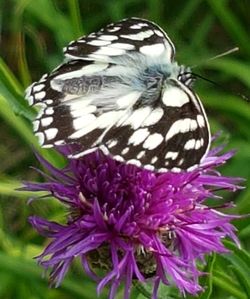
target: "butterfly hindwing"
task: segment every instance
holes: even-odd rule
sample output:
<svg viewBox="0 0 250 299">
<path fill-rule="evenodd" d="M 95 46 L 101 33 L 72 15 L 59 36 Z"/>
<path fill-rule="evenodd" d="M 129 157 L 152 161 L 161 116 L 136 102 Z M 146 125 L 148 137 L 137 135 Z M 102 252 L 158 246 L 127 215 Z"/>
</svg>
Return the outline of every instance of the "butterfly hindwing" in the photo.
<svg viewBox="0 0 250 299">
<path fill-rule="evenodd" d="M 208 147 L 209 139 L 209 130 L 203 110 L 196 95 L 183 84 L 175 80 L 171 80 L 167 88 L 158 94 L 158 100 L 151 105 L 144 106 L 143 95 L 138 101 L 131 114 L 126 118 L 122 119 L 111 128 L 103 138 L 104 151 L 111 154 L 114 158 L 121 161 L 125 161 L 138 166 L 142 166 L 148 169 L 157 169 L 163 171 L 169 169 L 173 169 L 177 171 L 181 169 L 187 169 L 192 166 L 203 157 Z"/>
</svg>

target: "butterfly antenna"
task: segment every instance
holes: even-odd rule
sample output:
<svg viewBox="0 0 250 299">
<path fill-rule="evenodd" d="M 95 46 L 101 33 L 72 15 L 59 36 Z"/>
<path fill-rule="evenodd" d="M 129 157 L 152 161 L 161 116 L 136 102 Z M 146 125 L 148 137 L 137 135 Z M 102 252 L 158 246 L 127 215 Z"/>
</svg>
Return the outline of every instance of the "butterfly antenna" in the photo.
<svg viewBox="0 0 250 299">
<path fill-rule="evenodd" d="M 199 78 L 216 86 L 220 89 L 228 92 L 228 89 L 219 84 L 214 81 L 204 77 L 198 74 L 191 72 L 187 72 L 184 74 L 189 74 L 194 78 Z M 237 93 L 233 92 L 232 94 L 236 95 L 237 96 L 238 96 L 244 100 L 248 102 L 250 102 L 250 99 L 244 95 L 240 93 Z"/>
<path fill-rule="evenodd" d="M 239 47 L 236 47 L 229 50 L 215 56 L 205 60 L 202 62 L 196 65 L 191 66 L 190 69 L 192 69 L 204 64 L 210 61 L 226 56 L 235 52 L 239 51 Z M 198 74 L 191 72 L 186 72 L 190 74 L 195 78 L 199 78 L 212 84 L 223 90 L 228 92 L 228 89 L 224 87 L 212 80 L 206 78 Z M 244 95 L 240 93 L 232 93 L 237 96 L 248 102 L 250 102 L 250 99 Z"/>
<path fill-rule="evenodd" d="M 196 65 L 191 66 L 190 68 L 192 69 L 204 64 L 210 61 L 212 61 L 219 58 L 226 56 L 235 52 L 239 51 L 239 47 L 234 47 L 236 48 L 233 48 L 229 50 L 215 56 L 207 59 L 200 63 Z"/>
</svg>

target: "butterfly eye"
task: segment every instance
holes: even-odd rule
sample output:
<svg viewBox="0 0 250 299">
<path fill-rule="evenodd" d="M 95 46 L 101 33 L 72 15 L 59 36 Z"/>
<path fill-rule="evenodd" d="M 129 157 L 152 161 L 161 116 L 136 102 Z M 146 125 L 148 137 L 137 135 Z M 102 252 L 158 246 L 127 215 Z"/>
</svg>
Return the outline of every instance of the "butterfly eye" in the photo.
<svg viewBox="0 0 250 299">
<path fill-rule="evenodd" d="M 184 66 L 180 66 L 178 77 L 177 77 L 179 81 L 180 81 L 185 85 L 189 87 L 191 87 L 196 78 L 193 75 L 190 69 L 190 68 Z"/>
</svg>

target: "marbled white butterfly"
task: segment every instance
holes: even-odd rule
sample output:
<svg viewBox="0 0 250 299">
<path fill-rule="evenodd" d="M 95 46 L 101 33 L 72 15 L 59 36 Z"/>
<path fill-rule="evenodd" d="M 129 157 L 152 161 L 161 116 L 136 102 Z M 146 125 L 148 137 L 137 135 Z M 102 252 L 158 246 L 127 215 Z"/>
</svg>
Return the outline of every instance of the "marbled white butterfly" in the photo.
<svg viewBox="0 0 250 299">
<path fill-rule="evenodd" d="M 80 145 L 80 149 L 72 153 L 71 157 L 80 157 L 98 148 L 106 154 L 112 155 L 114 159 L 157 171 L 164 171 L 168 170 L 179 171 L 197 165 L 206 154 L 210 143 L 210 134 L 208 122 L 202 105 L 198 97 L 191 88 L 192 80 L 189 69 L 179 65 L 174 61 L 175 49 L 173 44 L 165 32 L 157 25 L 144 19 L 130 18 L 109 25 L 99 31 L 80 38 L 70 43 L 64 50 L 67 61 L 32 85 L 26 90 L 26 96 L 31 105 L 40 105 L 41 109 L 34 122 L 34 130 L 39 139 L 42 146 L 46 147 L 57 146 L 65 144 L 75 144 Z"/>
</svg>

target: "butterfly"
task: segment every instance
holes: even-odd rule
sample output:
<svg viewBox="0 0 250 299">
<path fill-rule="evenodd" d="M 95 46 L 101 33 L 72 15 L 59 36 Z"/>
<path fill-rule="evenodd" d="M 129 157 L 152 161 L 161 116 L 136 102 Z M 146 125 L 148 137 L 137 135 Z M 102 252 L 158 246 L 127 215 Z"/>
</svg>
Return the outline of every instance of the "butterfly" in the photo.
<svg viewBox="0 0 250 299">
<path fill-rule="evenodd" d="M 161 172 L 170 170 L 174 171 L 189 170 L 198 165 L 206 155 L 210 145 L 210 131 L 208 121 L 202 104 L 197 95 L 192 89 L 193 80 L 189 68 L 179 65 L 174 61 L 175 55 L 174 45 L 166 33 L 155 23 L 142 19 L 133 17 L 110 24 L 99 31 L 80 38 L 70 43 L 63 51 L 67 61 L 26 89 L 26 97 L 31 105 L 40 106 L 40 111 L 33 123 L 34 131 L 43 147 L 49 147 L 74 144 L 79 145 L 72 151 L 71 158 L 78 158 L 98 149 L 118 160 L 147 169 Z"/>
</svg>

